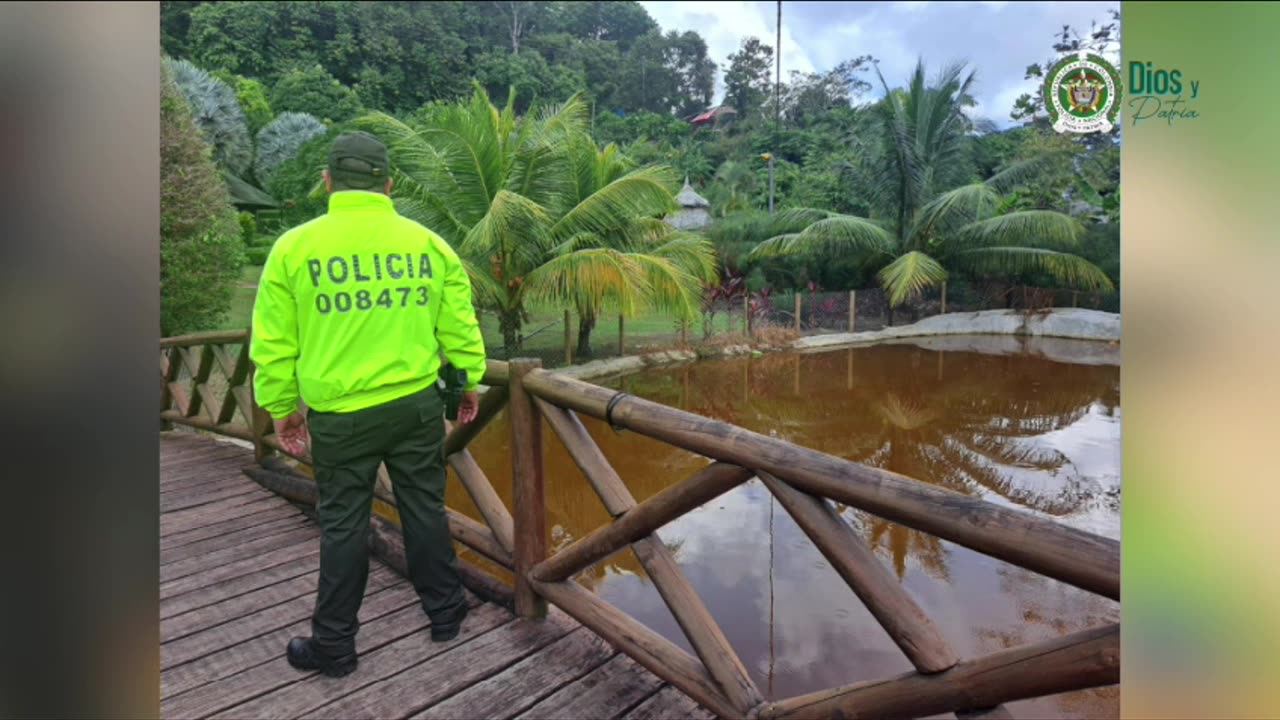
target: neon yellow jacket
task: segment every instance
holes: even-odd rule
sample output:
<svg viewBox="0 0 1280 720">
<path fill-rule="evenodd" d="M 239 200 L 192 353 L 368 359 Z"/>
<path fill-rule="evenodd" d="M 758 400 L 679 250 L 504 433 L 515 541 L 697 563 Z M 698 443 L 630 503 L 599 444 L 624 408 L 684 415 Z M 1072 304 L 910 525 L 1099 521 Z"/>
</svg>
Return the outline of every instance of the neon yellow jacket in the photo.
<svg viewBox="0 0 1280 720">
<path fill-rule="evenodd" d="M 388 196 L 373 192 L 343 191 L 330 194 L 328 214 L 287 231 L 274 245 L 263 268 L 253 311 L 250 357 L 256 367 L 254 382 L 255 400 L 277 420 L 297 411 L 299 395 L 309 408 L 324 412 L 350 412 L 381 404 L 422 390 L 436 383 L 442 350 L 449 363 L 466 372 L 466 390 L 475 390 L 485 372 L 485 351 L 474 311 L 470 281 L 455 252 L 437 234 L 398 214 Z"/>
</svg>

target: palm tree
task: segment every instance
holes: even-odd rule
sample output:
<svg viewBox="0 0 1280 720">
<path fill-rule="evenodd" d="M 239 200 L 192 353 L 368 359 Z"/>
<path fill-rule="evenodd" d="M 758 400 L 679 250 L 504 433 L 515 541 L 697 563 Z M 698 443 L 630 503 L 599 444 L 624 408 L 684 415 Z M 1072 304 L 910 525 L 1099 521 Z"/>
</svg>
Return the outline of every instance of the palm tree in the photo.
<svg viewBox="0 0 1280 720">
<path fill-rule="evenodd" d="M 669 168 L 649 167 L 621 172 L 614 166 L 616 150 L 597 151 L 587 138 L 588 106 L 579 95 L 535 116 L 515 117 L 514 92 L 500 111 L 478 85 L 470 101 L 436 107 L 415 128 L 380 112 L 362 118 L 356 124 L 386 140 L 395 165 L 393 194 L 401 211 L 441 235 L 459 254 L 467 268 L 478 302 L 497 311 L 507 356 L 517 350 L 527 302 L 544 301 L 595 309 L 611 299 L 624 313 L 646 305 L 663 307 L 692 318 L 703 279 L 685 263 L 705 252 L 691 238 L 662 233 L 656 219 L 675 209 L 674 174 Z"/>
<path fill-rule="evenodd" d="M 530 277 L 535 286 L 534 294 L 554 300 L 570 299 L 579 317 L 577 357 L 591 356 L 590 336 L 597 319 L 607 306 L 630 314 L 637 306 L 673 313 L 683 320 L 692 319 L 687 310 L 700 307 L 703 287 L 716 281 L 717 272 L 714 247 L 701 236 L 679 231 L 655 217 L 625 217 L 615 226 L 558 238 L 564 240 L 553 248 L 548 262 Z M 632 164 L 613 143 L 602 149 L 586 134 L 576 134 L 568 141 L 567 150 L 573 169 L 571 204 L 578 207 L 633 171 Z M 618 254 L 641 272 L 648 293 L 631 293 L 620 283 L 599 283 L 595 274 L 581 264 L 594 258 L 587 250 Z M 563 291 L 556 289 L 559 284 L 564 284 Z"/>
<path fill-rule="evenodd" d="M 858 257 L 879 269 L 877 276 L 893 308 L 948 277 L 947 266 L 976 273 L 1003 274 L 1046 273 L 1066 285 L 1086 290 L 1111 289 L 1111 281 L 1093 264 L 1067 251 L 1077 248 L 1085 228 L 1068 215 L 1042 209 L 1007 211 L 1002 199 L 1012 190 L 1040 174 L 1054 158 L 1043 156 L 1017 162 L 986 180 L 965 184 L 968 133 L 975 127 L 962 111 L 971 101 L 972 74 L 965 75 L 961 65 L 948 66 L 931 84 L 926 84 L 924 65 L 918 63 L 906 89 L 891 90 L 880 76 L 887 95 L 877 108 L 880 133 L 879 151 L 865 162 L 874 217 L 866 218 L 807 208 L 779 212 L 774 236 L 751 251 L 754 258 L 791 254 Z"/>
</svg>

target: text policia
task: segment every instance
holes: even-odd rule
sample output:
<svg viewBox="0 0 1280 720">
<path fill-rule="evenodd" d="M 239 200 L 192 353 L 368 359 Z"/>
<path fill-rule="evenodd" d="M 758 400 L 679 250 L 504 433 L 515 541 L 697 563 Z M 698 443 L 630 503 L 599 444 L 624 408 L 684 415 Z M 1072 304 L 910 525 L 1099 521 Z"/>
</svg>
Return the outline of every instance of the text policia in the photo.
<svg viewBox="0 0 1280 720">
<path fill-rule="evenodd" d="M 385 277 L 391 280 L 409 279 L 428 280 L 432 278 L 431 258 L 426 254 L 416 255 L 409 253 L 389 253 L 384 256 L 376 254 L 362 266 L 360 257 L 356 254 L 349 257 L 336 256 L 323 260 L 311 258 L 307 262 L 308 271 L 314 287 L 320 288 L 322 278 L 338 286 L 349 283 L 381 282 Z M 407 286 L 336 291 L 331 295 L 321 292 L 316 295 L 316 310 L 323 315 L 333 311 L 348 312 L 354 309 L 363 311 L 378 308 L 390 309 L 395 307 L 424 306 L 428 304 L 428 288 L 426 284 L 411 284 Z"/>
<path fill-rule="evenodd" d="M 1165 120 L 1172 126 L 1175 120 L 1193 120 L 1199 117 L 1197 111 L 1187 106 L 1198 98 L 1200 86 L 1198 79 L 1184 83 L 1180 69 L 1166 70 L 1153 67 L 1153 62 L 1134 61 L 1129 63 L 1128 86 L 1130 116 L 1135 126 L 1141 121 L 1154 119 Z M 1184 88 L 1190 90 L 1190 97 L 1184 98 Z"/>
</svg>

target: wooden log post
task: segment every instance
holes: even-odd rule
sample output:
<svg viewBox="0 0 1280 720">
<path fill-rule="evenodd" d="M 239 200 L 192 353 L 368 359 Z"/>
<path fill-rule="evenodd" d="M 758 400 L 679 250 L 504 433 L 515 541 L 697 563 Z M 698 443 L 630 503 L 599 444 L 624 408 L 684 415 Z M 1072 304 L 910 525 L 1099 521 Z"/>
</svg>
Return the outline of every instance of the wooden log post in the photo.
<svg viewBox="0 0 1280 720">
<path fill-rule="evenodd" d="M 633 542 L 652 533 L 660 527 L 749 480 L 755 474 L 750 470 L 723 463 L 713 463 L 685 480 L 661 491 L 633 508 L 616 520 L 600 527 L 534 567 L 531 576 L 541 582 L 559 582 L 593 563 L 603 559 Z"/>
<path fill-rule="evenodd" d="M 530 571 L 547 557 L 546 506 L 542 451 L 542 420 L 525 385 L 527 375 L 541 367 L 541 361 L 536 359 L 515 359 L 510 362 L 510 397 L 509 401 L 513 479 L 515 547 L 514 560 L 516 615 L 525 618 L 546 618 L 546 604 L 530 582 Z"/>
<path fill-rule="evenodd" d="M 916 668 L 921 673 L 936 673 L 953 667 L 959 660 L 930 620 L 868 547 L 835 512 L 827 501 L 797 490 L 767 472 L 760 471 L 757 475 L 864 604 Z"/>
<path fill-rule="evenodd" d="M 632 544 L 632 549 L 695 650 L 726 697 L 743 713 L 761 703 L 763 699 L 742 662 L 733 651 L 722 631 L 681 570 L 670 550 L 655 533 Z M 634 498 L 575 414 L 537 399 L 540 410 L 597 493 L 611 516 L 620 517 L 637 506 Z"/>
<path fill-rule="evenodd" d="M 544 583 L 534 580 L 536 589 L 554 602 L 556 606 L 659 677 L 677 687 L 687 695 L 722 718 L 742 717 L 744 713 L 734 708 L 733 704 L 721 693 L 707 672 L 696 659 L 680 648 L 573 582 Z"/>
<path fill-rule="evenodd" d="M 266 442 L 267 435 L 273 430 L 273 422 L 270 414 L 255 402 L 253 403 L 252 438 L 255 448 L 255 461 L 260 463 L 270 452 L 270 448 Z"/>
<path fill-rule="evenodd" d="M 811 694 L 766 705 L 757 715 L 762 720 L 781 720 L 789 718 L 859 717 L 885 719 L 926 717 L 944 712 L 988 708 L 1016 700 L 1115 684 L 1120 680 L 1120 627 L 1114 624 L 1075 633 L 1049 641 L 1021 646 L 960 663 L 948 671 L 933 675 L 910 673 L 890 680 L 869 682 Z"/>
<path fill-rule="evenodd" d="M 714 420 L 629 395 L 613 403 L 612 424 L 725 463 L 765 470 L 806 492 L 840 502 L 1112 599 L 1120 599 L 1119 542 L 1022 511 L 936 487 L 893 472 L 856 463 Z M 616 391 L 537 369 L 523 379 L 530 391 L 552 403 L 602 419 Z"/>
<path fill-rule="evenodd" d="M 795 294 L 794 303 L 794 328 L 797 333 L 802 332 L 802 292 L 797 290 Z"/>
<path fill-rule="evenodd" d="M 855 332 L 856 324 L 856 290 L 851 290 L 849 294 L 849 306 L 848 331 L 851 333 Z"/>
<path fill-rule="evenodd" d="M 691 321 L 687 319 L 682 320 L 680 325 L 681 343 L 681 348 L 688 348 L 688 328 Z"/>
<path fill-rule="evenodd" d="M 947 282 L 943 281 L 941 284 L 941 301 L 940 314 L 947 314 Z"/>
<path fill-rule="evenodd" d="M 498 542 L 509 553 L 514 553 L 514 524 L 512 516 L 477 463 L 466 449 L 448 457 L 449 466 L 453 469 Z"/>
<path fill-rule="evenodd" d="M 625 332 L 625 316 L 620 313 L 618 319 L 618 326 L 619 330 L 618 339 L 618 355 L 623 357 L 626 353 Z"/>
<path fill-rule="evenodd" d="M 749 295 L 744 295 L 743 299 L 744 315 L 744 332 L 749 342 L 752 335 L 752 327 L 751 316 L 750 299 Z"/>
<path fill-rule="evenodd" d="M 564 311 L 564 361 L 567 366 L 573 364 L 573 342 L 570 310 L 566 309 Z"/>
</svg>

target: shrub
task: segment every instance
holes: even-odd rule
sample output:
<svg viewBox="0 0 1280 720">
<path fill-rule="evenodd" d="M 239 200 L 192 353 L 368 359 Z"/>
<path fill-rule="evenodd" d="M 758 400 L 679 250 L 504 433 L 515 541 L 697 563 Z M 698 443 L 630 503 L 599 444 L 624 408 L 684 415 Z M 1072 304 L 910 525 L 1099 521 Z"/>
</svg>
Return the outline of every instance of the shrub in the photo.
<svg viewBox="0 0 1280 720">
<path fill-rule="evenodd" d="M 327 127 L 313 116 L 305 113 L 288 112 L 282 114 L 261 130 L 257 137 L 257 156 L 255 160 L 255 178 L 264 186 L 269 186 L 271 178 L 277 169 L 284 163 L 296 157 L 301 147 L 314 138 L 325 135 L 327 131 Z"/>
<path fill-rule="evenodd" d="M 249 265 L 264 265 L 271 250 L 271 246 L 262 247 L 260 246 L 251 247 L 246 250 L 246 258 Z"/>
<path fill-rule="evenodd" d="M 239 177 L 244 177 L 251 165 L 253 152 L 252 144 L 245 115 L 231 87 L 188 61 L 165 58 L 163 63 L 171 78 L 185 99 L 190 112 L 207 143 L 212 146 L 214 159 Z"/>
<path fill-rule="evenodd" d="M 224 82 L 234 90 L 238 102 L 245 116 L 250 134 L 254 135 L 274 118 L 274 114 L 268 101 L 266 87 L 258 80 L 238 75 L 224 69 L 211 72 L 212 76 Z"/>
<path fill-rule="evenodd" d="M 327 164 L 329 151 L 334 137 L 340 132 L 340 128 L 330 128 L 325 134 L 314 137 L 301 146 L 294 158 L 281 164 L 273 175 L 268 190 L 284 204 L 279 219 L 279 230 L 313 219 L 324 212 L 327 204 L 323 191 L 321 175 Z"/>
<path fill-rule="evenodd" d="M 293 112 L 306 113 L 323 120 L 341 122 L 351 119 L 362 112 L 362 105 L 356 93 L 350 88 L 343 85 L 318 64 L 306 70 L 295 69 L 284 75 L 275 83 L 270 96 L 270 104 L 277 113 Z"/>
<path fill-rule="evenodd" d="M 240 224 L 242 242 L 246 245 L 250 245 L 257 233 L 257 227 L 255 218 L 253 214 L 249 212 L 241 212 L 238 216 L 239 226 Z"/>
<path fill-rule="evenodd" d="M 212 158 L 212 153 L 193 117 L 191 109 L 166 69 L 162 67 L 160 147 L 161 228 L 161 266 L 160 270 L 161 332 L 166 336 L 214 328 L 221 321 L 230 305 L 234 287 L 244 260 L 241 230 L 225 184 Z"/>
</svg>

